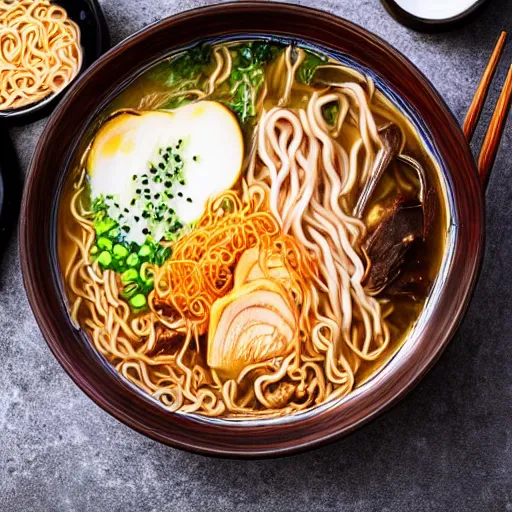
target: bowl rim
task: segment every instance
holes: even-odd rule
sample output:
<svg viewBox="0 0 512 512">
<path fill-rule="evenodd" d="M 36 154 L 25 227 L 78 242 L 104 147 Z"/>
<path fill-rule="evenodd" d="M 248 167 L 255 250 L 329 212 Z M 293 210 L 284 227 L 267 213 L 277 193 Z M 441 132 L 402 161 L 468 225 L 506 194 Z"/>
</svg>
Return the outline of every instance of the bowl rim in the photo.
<svg viewBox="0 0 512 512">
<path fill-rule="evenodd" d="M 405 57 L 383 40 L 357 25 L 320 10 L 287 3 L 249 1 L 223 3 L 185 11 L 159 21 L 133 34 L 104 55 L 76 80 L 46 126 L 33 156 L 23 198 L 20 226 L 20 256 L 24 284 L 31 307 L 48 346 L 61 365 L 76 384 L 103 409 L 127 425 L 154 439 L 175 447 L 207 455 L 249 458 L 287 455 L 319 446 L 345 435 L 371 420 L 395 403 L 414 387 L 435 362 L 454 334 L 468 306 L 481 266 L 484 242 L 484 217 L 483 196 L 473 156 L 456 120 L 427 78 Z M 388 63 L 398 67 L 402 76 L 393 75 L 393 88 L 416 108 L 423 104 L 422 116 L 429 121 L 424 123 L 431 128 L 453 181 L 453 195 L 460 219 L 454 244 L 454 257 L 436 311 L 440 327 L 435 331 L 431 321 L 413 353 L 417 357 L 413 362 L 410 357 L 401 361 L 394 374 L 378 387 L 358 394 L 350 407 L 333 407 L 292 424 L 253 427 L 239 426 L 218 426 L 198 421 L 192 417 L 159 411 L 127 386 L 118 385 L 115 390 L 103 389 L 91 379 L 98 371 L 106 379 L 98 364 L 88 367 L 78 359 L 88 355 L 81 347 L 76 346 L 70 351 L 67 338 L 78 340 L 79 335 L 72 331 L 63 304 L 51 304 L 59 298 L 55 278 L 44 274 L 40 269 L 51 269 L 50 256 L 33 241 L 49 239 L 54 215 L 41 215 L 40 203 L 44 201 L 51 210 L 51 201 L 41 189 L 49 186 L 47 178 L 51 151 L 49 141 L 62 131 L 67 110 L 76 106 L 78 96 L 82 98 L 87 85 L 108 65 L 120 61 L 132 51 L 174 29 L 182 40 L 181 44 L 169 44 L 167 52 L 187 45 L 187 41 L 206 39 L 214 36 L 216 31 L 194 36 L 189 34 L 211 27 L 215 21 L 224 35 L 256 33 L 258 29 L 246 30 L 244 24 L 269 27 L 283 15 L 287 16 L 289 36 L 342 50 L 339 42 L 322 42 L 322 37 L 350 34 L 357 43 L 364 42 L 367 55 L 386 56 Z M 421 90 L 423 97 L 411 98 L 412 87 L 408 80 Z M 311 36 L 308 32 L 312 27 L 320 30 L 319 35 Z M 277 30 L 265 28 L 260 33 L 284 33 Z M 430 345 L 426 335 L 436 335 Z M 151 61 L 159 56 L 151 50 Z M 438 138 L 440 132 L 447 136 L 446 140 Z M 383 63 L 380 68 L 392 73 Z"/>
</svg>

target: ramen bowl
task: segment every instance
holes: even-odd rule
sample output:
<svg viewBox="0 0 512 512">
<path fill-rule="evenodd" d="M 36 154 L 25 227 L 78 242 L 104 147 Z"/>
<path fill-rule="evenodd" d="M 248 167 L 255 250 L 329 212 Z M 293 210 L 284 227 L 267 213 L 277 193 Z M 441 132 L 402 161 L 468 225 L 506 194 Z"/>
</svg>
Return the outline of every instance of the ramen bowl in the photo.
<svg viewBox="0 0 512 512">
<path fill-rule="evenodd" d="M 321 11 L 279 3 L 242 2 L 210 6 L 173 16 L 147 28 L 124 41 L 102 57 L 74 84 L 48 122 L 34 155 L 23 200 L 20 233 L 20 252 L 25 288 L 37 321 L 53 354 L 77 385 L 102 408 L 127 425 L 156 440 L 178 448 L 209 455 L 251 458 L 284 455 L 319 446 L 348 434 L 394 404 L 416 385 L 437 359 L 454 334 L 466 310 L 478 276 L 484 243 L 484 212 L 481 186 L 471 151 L 454 117 L 427 79 L 403 56 L 382 40 L 353 24 Z M 403 345 L 379 372 L 344 398 L 331 401 L 301 413 L 276 418 L 237 420 L 204 417 L 171 412 L 124 380 L 98 356 L 82 332 L 73 326 L 69 317 L 57 259 L 57 219 L 60 194 L 72 161 L 83 147 L 83 139 L 97 112 L 130 83 L 134 75 L 176 50 L 206 39 L 241 38 L 248 35 L 298 40 L 349 61 L 353 66 L 370 75 L 378 86 L 412 122 L 437 163 L 447 218 L 445 249 L 440 270 L 421 314 Z"/>
</svg>

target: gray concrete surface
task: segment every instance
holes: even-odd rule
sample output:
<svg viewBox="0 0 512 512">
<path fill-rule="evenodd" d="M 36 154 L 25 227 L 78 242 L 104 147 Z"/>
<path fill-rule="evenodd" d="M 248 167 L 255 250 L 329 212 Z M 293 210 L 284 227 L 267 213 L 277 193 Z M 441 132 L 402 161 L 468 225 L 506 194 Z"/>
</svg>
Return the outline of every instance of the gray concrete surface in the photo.
<svg viewBox="0 0 512 512">
<path fill-rule="evenodd" d="M 4 285 L 0 296 L 0 512 L 55 511 L 240 511 L 512 511 L 512 222 L 512 125 L 511 121 L 487 191 L 488 236 L 484 267 L 473 302 L 460 330 L 443 357 L 415 391 L 389 413 L 347 439 L 314 452 L 284 459 L 253 462 L 209 459 L 167 448 L 130 430 L 94 405 L 68 378 L 49 351 L 35 323 L 23 289 L 18 260 L 17 238 L 12 240 L 0 272 Z M 390 18 L 377 0 L 314 0 L 303 1 L 352 20 L 385 38 L 416 63 L 440 91 L 458 119 L 462 120 L 499 30 L 512 27 L 512 1 L 492 0 L 487 11 L 476 21 L 462 29 L 442 35 L 422 35 L 403 28 Z M 161 17 L 209 2 L 194 0 L 102 0 L 114 43 Z M 24 173 L 45 121 L 11 131 Z M 497 83 L 501 82 L 512 59 L 512 44 L 508 45 Z M 489 104 L 495 103 L 499 89 L 494 85 Z M 478 131 L 475 146 L 481 141 L 482 130 Z"/>
</svg>

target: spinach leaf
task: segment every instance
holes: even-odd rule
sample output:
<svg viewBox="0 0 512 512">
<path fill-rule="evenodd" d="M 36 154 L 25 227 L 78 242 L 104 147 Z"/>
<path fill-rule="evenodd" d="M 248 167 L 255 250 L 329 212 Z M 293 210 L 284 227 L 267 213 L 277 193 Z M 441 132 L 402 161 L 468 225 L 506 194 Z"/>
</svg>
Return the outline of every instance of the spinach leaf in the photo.
<svg viewBox="0 0 512 512">
<path fill-rule="evenodd" d="M 264 80 L 264 75 L 266 64 L 276 56 L 280 48 L 266 41 L 255 41 L 257 42 L 242 43 L 231 48 L 233 58 L 232 71 L 229 79 L 230 93 L 230 97 L 223 102 L 230 107 L 235 113 L 242 124 L 248 123 L 249 119 L 256 115 L 255 102 Z"/>
<path fill-rule="evenodd" d="M 200 78 L 204 71 L 212 61 L 212 51 L 211 46 L 207 44 L 203 44 L 189 49 L 179 56 L 156 66 L 151 73 L 151 78 L 155 81 L 160 83 L 170 88 L 178 85 L 183 82 Z"/>
<path fill-rule="evenodd" d="M 327 124 L 331 126 L 335 126 L 339 113 L 339 106 L 338 102 L 333 102 L 326 105 L 322 108 L 322 114 Z"/>
<path fill-rule="evenodd" d="M 306 54 L 304 61 L 300 65 L 296 74 L 296 80 L 303 84 L 310 85 L 312 81 L 317 68 L 327 62 L 327 57 L 319 55 L 309 50 L 304 50 Z"/>
</svg>

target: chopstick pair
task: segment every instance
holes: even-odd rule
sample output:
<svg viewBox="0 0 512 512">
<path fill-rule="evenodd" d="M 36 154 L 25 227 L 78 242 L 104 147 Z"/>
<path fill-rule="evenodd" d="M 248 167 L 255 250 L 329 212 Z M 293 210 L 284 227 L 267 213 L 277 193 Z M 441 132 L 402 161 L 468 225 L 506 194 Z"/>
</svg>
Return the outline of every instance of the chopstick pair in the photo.
<svg viewBox="0 0 512 512">
<path fill-rule="evenodd" d="M 494 163 L 506 122 L 512 96 L 512 65 L 511 65 L 488 127 L 478 158 L 478 168 L 481 180 L 485 185 L 491 169 Z M 478 123 L 486 98 L 506 42 L 507 34 L 504 30 L 498 40 L 476 91 L 472 102 L 465 119 L 463 126 L 463 131 L 468 141 L 471 141 L 476 127 Z"/>
</svg>

